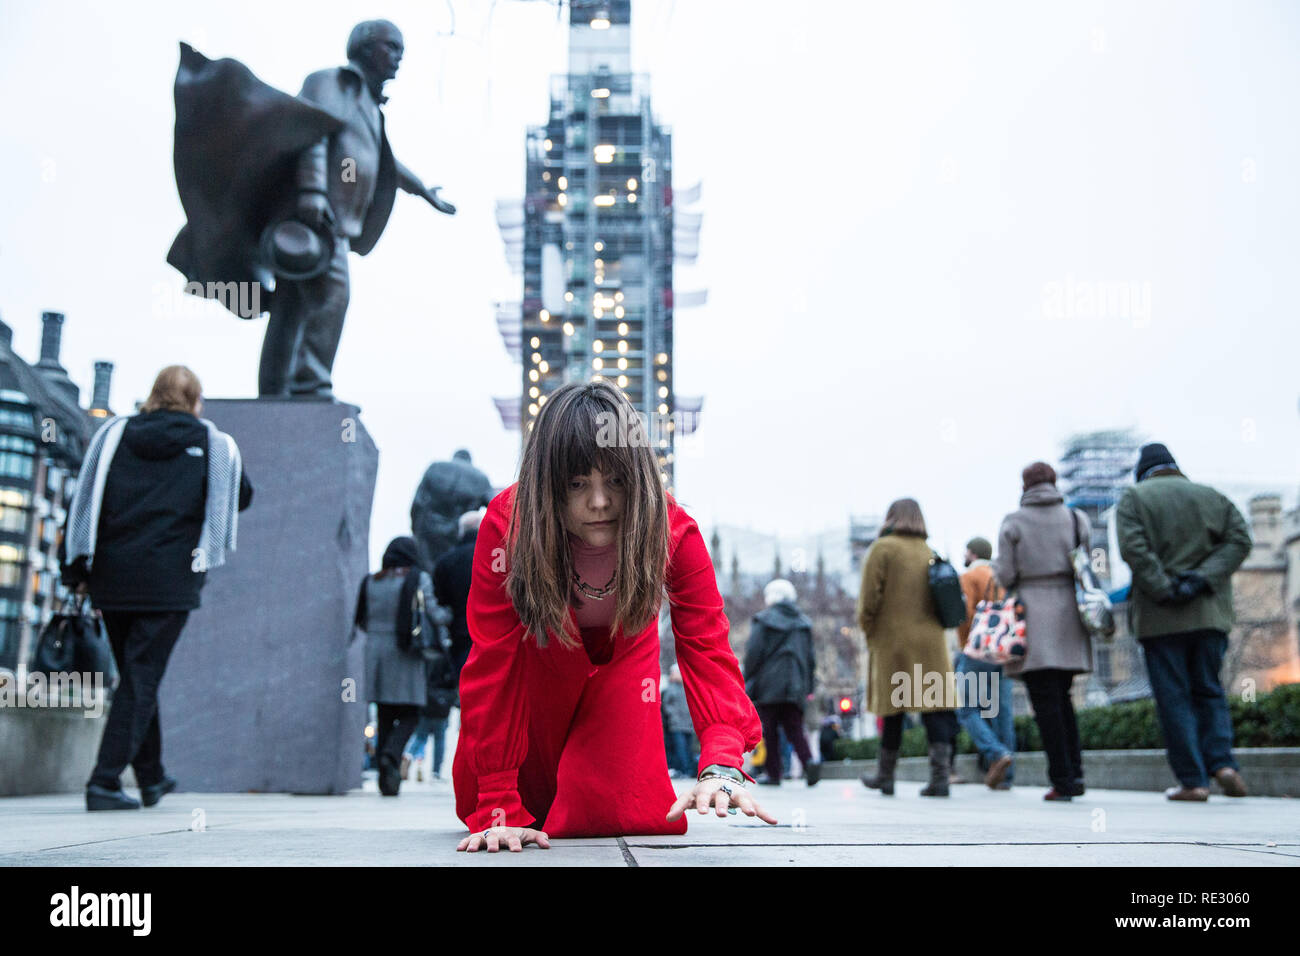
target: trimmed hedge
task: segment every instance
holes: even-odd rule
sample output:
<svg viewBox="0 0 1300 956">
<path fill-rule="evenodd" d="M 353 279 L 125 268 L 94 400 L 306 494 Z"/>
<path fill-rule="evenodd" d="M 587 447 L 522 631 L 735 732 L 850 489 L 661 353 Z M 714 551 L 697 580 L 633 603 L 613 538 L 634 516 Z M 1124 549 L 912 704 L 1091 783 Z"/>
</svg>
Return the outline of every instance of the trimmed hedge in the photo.
<svg viewBox="0 0 1300 956">
<path fill-rule="evenodd" d="M 1234 747 L 1300 747 L 1300 683 L 1279 687 L 1250 703 L 1231 696 L 1228 701 L 1234 728 Z M 1077 720 L 1082 748 L 1088 750 L 1164 749 L 1164 743 L 1156 715 L 1154 701 L 1147 699 L 1077 711 Z M 836 746 L 836 757 L 867 760 L 875 759 L 879 749 L 879 737 L 857 740 L 839 740 Z M 1014 718 L 1018 752 L 1042 750 L 1042 744 L 1037 725 L 1031 715 L 1021 715 Z M 904 731 L 900 751 L 902 757 L 924 756 L 928 751 L 923 727 L 917 726 Z M 968 735 L 963 731 L 956 740 L 958 752 L 968 753 L 974 750 Z"/>
</svg>

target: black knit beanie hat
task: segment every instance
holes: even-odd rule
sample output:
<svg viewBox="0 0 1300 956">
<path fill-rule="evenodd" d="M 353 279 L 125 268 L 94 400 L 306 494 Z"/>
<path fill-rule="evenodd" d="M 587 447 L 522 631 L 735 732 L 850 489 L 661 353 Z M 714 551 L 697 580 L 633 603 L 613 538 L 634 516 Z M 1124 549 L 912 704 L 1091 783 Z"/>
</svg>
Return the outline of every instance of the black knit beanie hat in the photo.
<svg viewBox="0 0 1300 956">
<path fill-rule="evenodd" d="M 1150 472 L 1160 467 L 1171 468 L 1177 468 L 1177 463 L 1165 445 L 1160 443 L 1150 443 L 1143 446 L 1140 450 L 1139 457 L 1135 470 L 1135 481 L 1142 481 Z"/>
</svg>

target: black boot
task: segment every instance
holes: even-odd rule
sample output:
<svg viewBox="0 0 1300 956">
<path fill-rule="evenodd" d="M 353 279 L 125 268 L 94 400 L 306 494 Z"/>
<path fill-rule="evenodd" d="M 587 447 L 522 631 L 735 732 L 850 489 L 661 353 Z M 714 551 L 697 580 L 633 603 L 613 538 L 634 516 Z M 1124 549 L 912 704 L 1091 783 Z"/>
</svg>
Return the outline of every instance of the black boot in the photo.
<svg viewBox="0 0 1300 956">
<path fill-rule="evenodd" d="M 156 805 L 163 796 L 175 790 L 177 783 L 176 779 L 164 776 L 163 780 L 153 785 L 141 787 L 141 801 L 146 808 Z"/>
<path fill-rule="evenodd" d="M 113 810 L 131 810 L 140 808 L 140 803 L 129 797 L 119 789 L 111 789 L 91 783 L 86 786 L 86 803 L 88 811 Z"/>
<path fill-rule="evenodd" d="M 803 769 L 808 787 L 815 786 L 821 778 L 822 774 L 822 766 L 820 762 L 815 763 L 811 763 Z"/>
<path fill-rule="evenodd" d="M 385 796 L 395 796 L 399 794 L 401 780 L 396 760 L 389 753 L 381 753 L 378 760 L 379 770 L 378 780 L 380 793 Z"/>
<path fill-rule="evenodd" d="M 949 797 L 949 774 L 952 745 L 948 743 L 930 743 L 929 750 L 930 782 L 919 792 L 923 796 Z"/>
<path fill-rule="evenodd" d="M 878 770 L 875 776 L 870 777 L 865 773 L 861 775 L 860 780 L 866 787 L 880 790 L 883 795 L 893 795 L 895 790 L 894 781 L 895 771 L 900 751 L 880 748 Z"/>
</svg>

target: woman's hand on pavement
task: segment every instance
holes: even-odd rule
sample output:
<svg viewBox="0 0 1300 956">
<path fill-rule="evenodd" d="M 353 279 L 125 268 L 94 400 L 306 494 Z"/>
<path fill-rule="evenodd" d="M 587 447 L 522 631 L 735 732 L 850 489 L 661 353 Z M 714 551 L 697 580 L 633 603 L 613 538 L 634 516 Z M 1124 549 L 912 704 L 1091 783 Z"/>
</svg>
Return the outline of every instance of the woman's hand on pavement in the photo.
<svg viewBox="0 0 1300 956">
<path fill-rule="evenodd" d="M 701 815 L 707 812 L 711 805 L 719 816 L 726 816 L 729 807 L 734 807 L 749 816 L 758 818 L 769 824 L 777 824 L 777 819 L 766 812 L 752 798 L 742 784 L 719 778 L 711 778 L 696 783 L 692 790 L 678 797 L 665 818 L 671 822 L 681 818 L 688 808 L 693 805 Z M 730 791 L 730 795 L 722 789 L 725 785 Z"/>
<path fill-rule="evenodd" d="M 504 845 L 512 852 L 521 852 L 524 845 L 534 843 L 541 849 L 550 849 L 549 837 L 544 831 L 521 827 L 497 826 L 468 836 L 461 840 L 457 847 L 458 851 L 478 852 L 481 848 L 495 854 Z"/>
</svg>

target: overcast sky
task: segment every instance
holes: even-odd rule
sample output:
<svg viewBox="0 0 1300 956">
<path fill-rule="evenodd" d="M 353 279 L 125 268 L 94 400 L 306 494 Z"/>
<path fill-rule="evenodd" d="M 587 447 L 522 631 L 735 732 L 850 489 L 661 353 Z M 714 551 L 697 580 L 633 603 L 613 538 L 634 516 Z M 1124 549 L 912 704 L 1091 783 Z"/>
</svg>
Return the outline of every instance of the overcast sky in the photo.
<svg viewBox="0 0 1300 956">
<path fill-rule="evenodd" d="M 1127 426 L 1167 443 L 1191 477 L 1278 489 L 1293 501 L 1300 478 L 1297 269 L 1300 258 L 1300 10 L 1295 3 L 790 2 L 633 0 L 634 61 L 652 77 L 655 113 L 674 130 L 676 184 L 704 183 L 699 264 L 677 270 L 677 290 L 709 288 L 708 305 L 676 314 L 676 390 L 706 396 L 699 432 L 678 445 L 677 494 L 708 534 L 714 522 L 794 535 L 847 524 L 848 513 L 880 513 L 895 496 L 918 497 L 939 546 L 956 549 L 971 534 L 991 535 L 1019 497 L 1019 469 L 1036 457 L 1054 461 L 1072 430 Z M 5 2 L 0 3 L 0 79 L 6 92 L 0 154 L 0 314 L 14 329 L 16 351 L 36 361 L 42 309 L 67 312 L 62 361 L 88 397 L 94 359 L 116 361 L 113 406 L 128 411 L 163 365 L 181 361 L 199 372 L 209 397 L 253 397 L 264 321 L 242 322 L 212 304 L 171 302 L 183 280 L 163 259 L 183 216 L 172 177 L 172 89 L 179 39 L 214 57 L 238 57 L 266 82 L 296 93 L 306 73 L 342 62 L 346 37 L 356 19 L 387 16 L 404 30 L 407 54 L 385 110 L 396 156 L 460 208 L 453 219 L 402 193 L 384 237 L 371 256 L 352 259 L 352 301 L 335 371 L 335 394 L 358 406 L 381 451 L 370 550 L 407 531 L 410 498 L 426 464 L 467 446 L 497 486 L 514 480 L 519 436 L 503 430 L 490 397 L 517 393 L 520 378 L 494 326 L 493 301 L 519 299 L 521 280 L 507 270 L 493 203 L 522 194 L 525 127 L 547 119 L 548 74 L 565 71 L 566 29 L 549 2 L 470 0 L 403 2 Z"/>
</svg>

